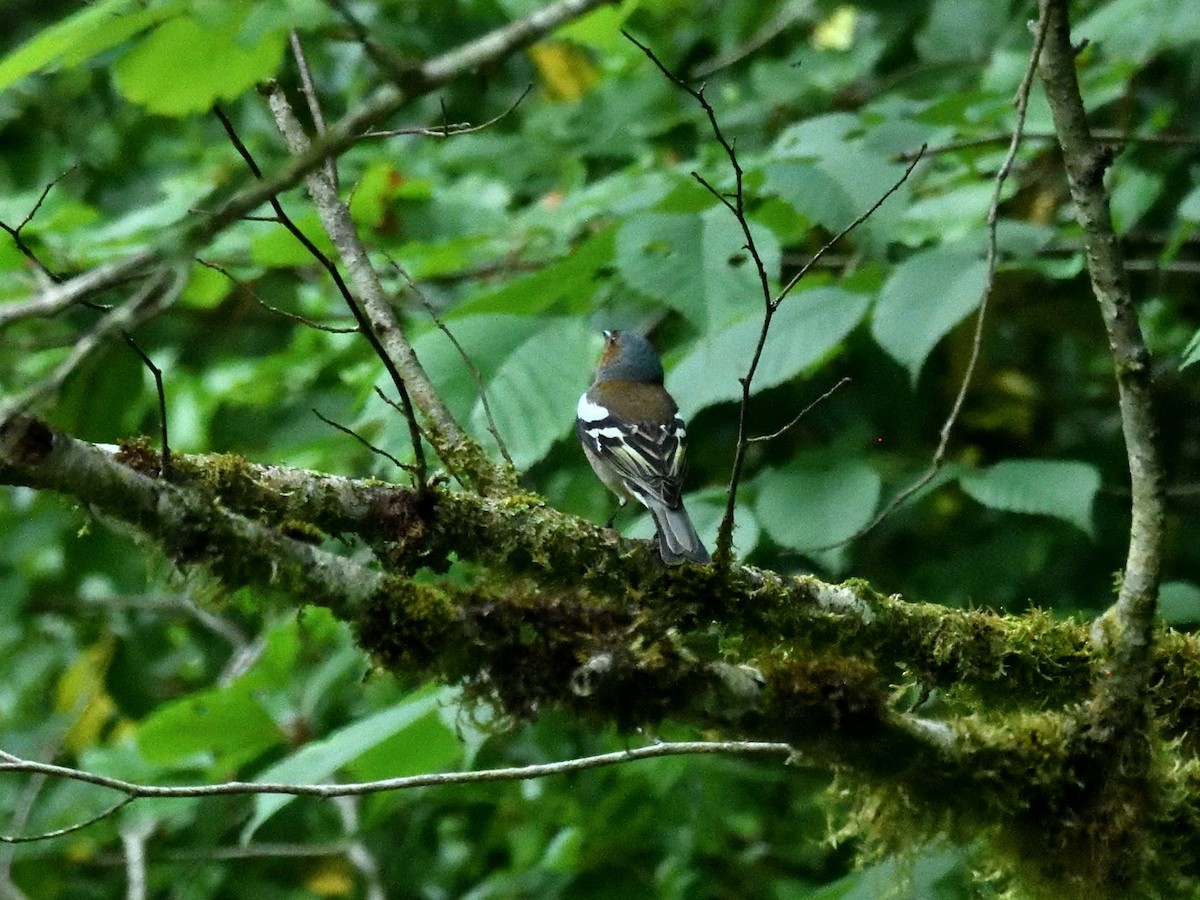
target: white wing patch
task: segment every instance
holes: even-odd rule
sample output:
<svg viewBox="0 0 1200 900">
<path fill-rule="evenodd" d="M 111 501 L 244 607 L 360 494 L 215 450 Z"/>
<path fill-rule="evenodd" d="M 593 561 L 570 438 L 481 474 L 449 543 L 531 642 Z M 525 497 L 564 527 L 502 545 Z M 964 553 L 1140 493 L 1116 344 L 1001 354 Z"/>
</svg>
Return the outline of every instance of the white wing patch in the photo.
<svg viewBox="0 0 1200 900">
<path fill-rule="evenodd" d="M 601 421 L 609 416 L 607 409 L 593 402 L 588 398 L 585 392 L 580 398 L 577 408 L 577 418 L 588 423 Z"/>
</svg>

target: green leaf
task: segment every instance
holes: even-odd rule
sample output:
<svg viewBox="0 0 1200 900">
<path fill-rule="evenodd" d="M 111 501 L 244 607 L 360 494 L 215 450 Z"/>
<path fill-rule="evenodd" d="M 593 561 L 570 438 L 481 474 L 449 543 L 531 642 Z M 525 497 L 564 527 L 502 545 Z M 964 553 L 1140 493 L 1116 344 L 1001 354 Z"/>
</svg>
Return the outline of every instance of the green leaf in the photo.
<svg viewBox="0 0 1200 900">
<path fill-rule="evenodd" d="M 183 0 L 147 4 L 141 0 L 101 0 L 48 27 L 0 60 L 0 91 L 31 74 L 79 64 L 118 45 L 142 30 L 177 14 L 187 7 Z"/>
<path fill-rule="evenodd" d="M 432 712 L 449 694 L 448 688 L 431 692 L 427 690 L 419 691 L 401 703 L 377 713 L 304 746 L 298 751 L 260 773 L 256 782 L 319 783 L 328 780 L 335 772 L 381 743 L 401 734 Z M 241 833 L 241 843 L 246 844 L 263 823 L 295 798 L 290 795 L 256 795 L 253 814 Z"/>
<path fill-rule="evenodd" d="M 906 368 L 915 384 L 924 363 L 934 346 L 979 303 L 986 279 L 985 262 L 961 250 L 948 247 L 939 247 L 912 256 L 896 267 L 883 287 L 872 317 L 871 332 L 878 344 L 894 359 Z"/>
<path fill-rule="evenodd" d="M 752 387 L 757 392 L 783 383 L 822 360 L 863 319 L 869 304 L 868 297 L 835 287 L 817 287 L 795 293 L 785 299 L 774 319 Z M 746 373 L 761 331 L 761 313 L 754 313 L 721 331 L 708 334 L 668 373 L 667 386 L 680 405 L 686 419 L 699 410 L 719 402 L 741 398 L 740 380 Z"/>
<path fill-rule="evenodd" d="M 142 755 L 151 763 L 162 765 L 183 765 L 201 754 L 209 755 L 218 767 L 232 771 L 265 751 L 284 742 L 283 732 L 250 691 L 226 688 L 211 690 L 163 705 L 141 723 L 137 730 L 137 742 Z"/>
<path fill-rule="evenodd" d="M 1132 165 L 1126 164 L 1114 168 L 1110 186 L 1110 203 L 1114 229 L 1122 236 L 1138 225 L 1161 196 L 1164 186 L 1163 178 L 1159 173 L 1150 172 Z"/>
<path fill-rule="evenodd" d="M 114 73 L 117 87 L 127 99 L 143 106 L 151 112 L 171 116 L 183 116 L 207 111 L 217 100 L 235 98 L 261 80 L 275 74 L 281 61 L 287 34 L 281 30 L 265 33 L 254 44 L 244 45 L 239 41 L 242 17 L 232 16 L 220 23 L 203 22 L 193 16 L 182 16 L 165 22 L 117 63 Z"/>
<path fill-rule="evenodd" d="M 432 327 L 414 340 L 414 349 L 440 394 L 460 421 L 468 420 L 478 401 L 479 388 L 471 369 L 472 365 L 485 383 L 511 353 L 546 324 L 536 316 L 492 314 L 447 317 L 446 325 L 465 353 L 470 363 L 465 362 L 458 349 L 440 330 Z M 362 415 L 355 424 L 356 429 L 369 421 L 393 422 L 398 414 L 371 393 Z M 391 396 L 395 392 L 390 380 L 385 374 L 377 385 Z"/>
<path fill-rule="evenodd" d="M 597 289 L 603 269 L 611 264 L 614 252 L 616 228 L 611 225 L 590 237 L 567 256 L 529 275 L 517 279 L 465 302 L 455 310 L 455 316 L 488 312 L 500 312 L 522 315 L 536 315 L 558 305 L 562 312 L 585 313 Z"/>
<path fill-rule="evenodd" d="M 425 773 L 443 769 L 461 757 L 463 748 L 455 734 L 435 708 L 399 732 L 368 750 L 346 767 L 357 780 L 373 780 Z"/>
<path fill-rule="evenodd" d="M 831 462 L 810 461 L 780 469 L 767 470 L 753 481 L 758 495 L 754 508 L 760 523 L 775 542 L 786 548 L 807 549 L 820 548 L 847 540 L 869 522 L 878 504 L 881 488 L 881 479 L 878 473 L 862 460 L 845 459 Z"/>
<path fill-rule="evenodd" d="M 836 232 L 850 224 L 857 213 L 852 199 L 839 182 L 814 164 L 795 160 L 782 160 L 768 163 L 764 168 L 766 193 L 777 196 L 810 221 L 821 226 L 831 232 Z"/>
<path fill-rule="evenodd" d="M 487 394 L 495 423 L 518 469 L 526 468 L 543 457 L 553 443 L 573 428 L 575 406 L 579 396 L 586 389 L 600 337 L 580 318 L 554 320 L 515 349 L 487 384 Z M 483 441 L 487 431 L 487 421 L 482 401 L 477 401 L 470 420 L 472 429 Z"/>
<path fill-rule="evenodd" d="M 318 261 L 290 231 L 282 226 L 264 223 L 264 227 L 250 240 L 250 256 L 255 264 L 268 268 L 287 268 L 309 265 L 319 265 Z M 298 229 L 323 253 L 330 258 L 336 258 L 336 249 L 322 227 L 317 212 L 312 209 L 304 209 L 291 217 Z"/>
<path fill-rule="evenodd" d="M 1197 331 L 1190 340 L 1185 348 L 1182 361 L 1178 367 L 1181 369 L 1185 368 L 1200 360 L 1200 330 Z"/>
<path fill-rule="evenodd" d="M 616 266 L 621 277 L 628 285 L 680 312 L 703 330 L 720 328 L 763 304 L 761 285 L 753 260 L 745 248 L 745 236 L 733 215 L 721 205 L 697 214 L 652 212 L 634 215 L 621 226 L 616 239 Z M 774 282 L 779 272 L 780 250 L 771 230 L 761 227 L 755 230 L 755 240 L 769 278 Z"/>
<path fill-rule="evenodd" d="M 1158 605 L 1159 614 L 1167 624 L 1175 627 L 1200 623 L 1200 587 L 1190 582 L 1172 581 L 1163 584 L 1160 589 Z"/>
<path fill-rule="evenodd" d="M 1092 520 L 1092 505 L 1101 481 L 1099 473 L 1092 464 L 1072 461 L 1030 460 L 1006 460 L 980 471 L 963 473 L 958 481 L 966 493 L 978 502 L 990 508 L 1012 512 L 1053 516 L 1075 525 L 1090 536 L 1094 534 Z"/>
</svg>

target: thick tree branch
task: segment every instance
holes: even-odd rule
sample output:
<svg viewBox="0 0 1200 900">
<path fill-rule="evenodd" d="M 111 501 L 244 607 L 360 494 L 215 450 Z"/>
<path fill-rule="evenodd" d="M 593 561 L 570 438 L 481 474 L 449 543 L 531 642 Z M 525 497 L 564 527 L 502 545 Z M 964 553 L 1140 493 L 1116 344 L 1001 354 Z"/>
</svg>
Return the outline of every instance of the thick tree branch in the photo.
<svg viewBox="0 0 1200 900">
<path fill-rule="evenodd" d="M 343 610 L 368 596 L 380 584 L 380 575 L 354 562 L 220 508 L 209 496 L 171 485 L 119 462 L 111 453 L 57 431 L 30 417 L 17 417 L 0 430 L 0 482 L 52 489 L 69 494 L 104 517 L 124 523 L 159 543 L 169 558 L 181 567 L 204 566 L 226 585 L 255 585 Z"/>
<path fill-rule="evenodd" d="M 893 791 L 910 827 L 914 808 L 930 811 L 933 831 L 1002 824 L 1023 852 L 1091 845 L 1089 776 L 1108 749 L 1094 729 L 1077 727 L 1077 709 L 1090 688 L 1098 659 L 1084 626 L 1036 613 L 1013 616 L 905 602 L 853 581 L 839 586 L 734 565 L 719 578 L 709 569 L 682 571 L 657 565 L 650 545 L 624 540 L 546 507 L 534 496 L 494 498 L 436 488 L 422 491 L 274 467 L 257 467 L 231 456 L 177 456 L 175 484 L 152 478 L 160 460 L 146 444 L 112 453 L 72 439 L 30 419 L 19 419 L 0 441 L 0 482 L 62 491 L 151 538 L 180 566 L 204 566 L 230 588 L 253 585 L 331 608 L 354 625 L 360 645 L 387 669 L 458 683 L 515 717 L 531 717 L 548 708 L 564 708 L 583 720 L 628 728 L 667 719 L 742 738 L 789 743 L 813 764 L 849 767 L 871 791 Z M 1188 757 L 1195 757 L 1200 713 L 1200 642 L 1169 632 L 1157 644 L 1148 696 L 1162 732 Z M 892 685 L 897 681 L 941 688 L 948 721 L 925 721 L 897 709 Z M 373 570 L 286 534 L 358 536 L 373 548 L 383 571 Z M 1165 830 L 1193 817 L 1185 789 L 1190 769 L 1172 774 L 1173 798 L 1154 818 Z M 477 565 L 475 581 L 429 575 L 444 569 L 452 555 Z M 984 697 L 993 717 L 952 717 L 975 708 Z M 1054 827 L 1053 842 L 1026 846 Z"/>
</svg>

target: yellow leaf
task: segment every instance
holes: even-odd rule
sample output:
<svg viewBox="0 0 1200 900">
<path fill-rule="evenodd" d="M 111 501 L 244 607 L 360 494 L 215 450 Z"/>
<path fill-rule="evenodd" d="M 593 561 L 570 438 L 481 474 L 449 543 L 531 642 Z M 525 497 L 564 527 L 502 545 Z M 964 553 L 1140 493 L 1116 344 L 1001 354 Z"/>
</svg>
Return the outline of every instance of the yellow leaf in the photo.
<svg viewBox="0 0 1200 900">
<path fill-rule="evenodd" d="M 826 19 L 815 27 L 810 39 L 812 45 L 818 49 L 835 50 L 846 50 L 851 46 L 856 18 L 856 10 L 851 6 L 846 5 L 838 8 Z"/>
<path fill-rule="evenodd" d="M 116 710 L 116 705 L 104 688 L 105 676 L 115 649 L 114 637 L 107 636 L 85 650 L 60 676 L 56 691 L 55 710 L 73 719 L 64 738 L 64 747 L 72 752 L 77 753 L 98 743 L 100 733 Z"/>
<path fill-rule="evenodd" d="M 354 880 L 350 866 L 345 857 L 330 857 L 322 861 L 314 872 L 306 881 L 306 889 L 314 895 L 324 897 L 336 897 L 350 895 L 354 890 Z"/>
<path fill-rule="evenodd" d="M 551 100 L 566 101 L 580 99 L 598 80 L 597 70 L 585 52 L 576 46 L 562 42 L 541 42 L 530 47 L 528 52 L 540 76 L 547 95 Z"/>
</svg>

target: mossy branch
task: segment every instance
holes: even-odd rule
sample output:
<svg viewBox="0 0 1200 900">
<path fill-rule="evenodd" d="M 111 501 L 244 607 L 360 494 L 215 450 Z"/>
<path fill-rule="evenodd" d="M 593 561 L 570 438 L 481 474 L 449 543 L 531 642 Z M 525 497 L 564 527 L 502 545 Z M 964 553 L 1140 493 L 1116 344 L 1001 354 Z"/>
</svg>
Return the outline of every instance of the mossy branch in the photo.
<svg viewBox="0 0 1200 900">
<path fill-rule="evenodd" d="M 183 569 L 205 569 L 231 589 L 250 585 L 283 602 L 322 604 L 353 625 L 360 643 L 380 665 L 404 674 L 455 682 L 517 719 L 557 707 L 594 724 L 647 728 L 667 719 L 737 738 L 790 742 L 804 761 L 852 771 L 866 809 L 891 796 L 897 807 L 877 819 L 873 832 L 882 841 L 949 829 L 960 836 L 988 832 L 1035 867 L 1051 867 L 1054 852 L 1076 855 L 1068 874 L 1083 884 L 1110 835 L 1095 832 L 1093 780 L 1111 775 L 1104 736 L 1078 715 L 1104 660 L 1083 626 L 1036 612 L 1013 616 L 905 602 L 856 580 L 839 585 L 739 566 L 718 574 L 710 567 L 663 567 L 649 547 L 548 508 L 534 495 L 490 497 L 443 489 L 419 490 L 247 462 L 232 455 L 177 456 L 172 484 L 156 478 L 161 460 L 145 441 L 106 451 L 28 418 L 15 421 L 0 438 L 0 482 L 62 492 L 147 537 Z M 1165 631 L 1155 645 L 1149 701 L 1167 744 L 1153 770 L 1159 795 L 1171 799 L 1149 816 L 1147 834 L 1186 826 L 1200 836 L 1200 818 L 1188 787 L 1196 778 L 1200 704 L 1200 641 Z M 924 718 L 921 704 L 901 697 L 938 689 L 941 720 Z M 366 544 L 376 557 L 369 565 L 342 552 Z"/>
</svg>

